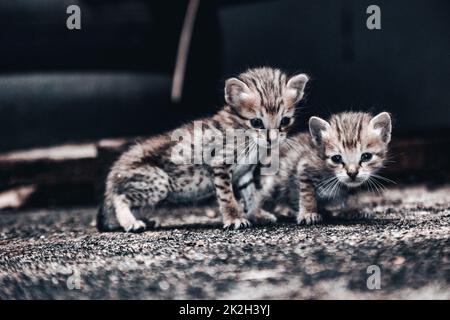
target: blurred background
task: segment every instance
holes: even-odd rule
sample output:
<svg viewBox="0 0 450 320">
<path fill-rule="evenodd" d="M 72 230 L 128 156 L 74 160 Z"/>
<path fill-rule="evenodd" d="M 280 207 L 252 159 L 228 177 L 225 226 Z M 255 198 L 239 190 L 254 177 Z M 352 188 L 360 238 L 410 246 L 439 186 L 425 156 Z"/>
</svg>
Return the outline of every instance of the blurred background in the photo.
<svg viewBox="0 0 450 320">
<path fill-rule="evenodd" d="M 409 184 L 424 180 L 429 183 L 446 182 L 449 176 L 450 92 L 450 2 L 443 0 L 426 1 L 350 0 L 207 1 L 93 0 L 16 0 L 0 2 L 0 204 L 0 208 L 12 208 L 82 204 L 94 204 L 101 193 L 102 177 L 117 153 L 138 136 L 148 136 L 174 127 L 187 120 L 214 113 L 223 103 L 223 84 L 225 79 L 252 67 L 267 65 L 280 68 L 289 73 L 306 72 L 311 76 L 297 130 L 304 129 L 310 115 L 326 116 L 344 110 L 390 111 L 394 118 L 393 161 L 387 170 L 390 176 Z M 366 8 L 374 3 L 381 8 L 381 30 L 368 30 Z M 81 30 L 66 29 L 67 7 L 74 4 L 81 8 Z"/>
</svg>

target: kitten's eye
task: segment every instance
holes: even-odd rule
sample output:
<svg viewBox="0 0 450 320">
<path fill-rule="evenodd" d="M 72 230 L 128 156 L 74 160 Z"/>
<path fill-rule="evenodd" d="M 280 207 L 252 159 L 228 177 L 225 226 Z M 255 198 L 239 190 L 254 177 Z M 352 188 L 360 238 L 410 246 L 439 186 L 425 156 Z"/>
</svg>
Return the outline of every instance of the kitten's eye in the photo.
<svg viewBox="0 0 450 320">
<path fill-rule="evenodd" d="M 251 126 L 257 129 L 261 129 L 265 127 L 264 126 L 262 120 L 259 118 L 254 118 L 250 120 L 250 124 L 253 125 Z"/>
<path fill-rule="evenodd" d="M 361 156 L 361 160 L 362 162 L 366 162 L 372 159 L 372 155 L 373 157 L 372 153 L 363 153 Z"/>
<path fill-rule="evenodd" d="M 280 126 L 283 127 L 284 127 L 290 124 L 291 120 L 291 118 L 289 117 L 284 117 L 281 119 Z"/>
<path fill-rule="evenodd" d="M 334 163 L 338 164 L 342 163 L 342 159 L 341 155 L 335 155 L 331 157 L 331 159 Z"/>
</svg>

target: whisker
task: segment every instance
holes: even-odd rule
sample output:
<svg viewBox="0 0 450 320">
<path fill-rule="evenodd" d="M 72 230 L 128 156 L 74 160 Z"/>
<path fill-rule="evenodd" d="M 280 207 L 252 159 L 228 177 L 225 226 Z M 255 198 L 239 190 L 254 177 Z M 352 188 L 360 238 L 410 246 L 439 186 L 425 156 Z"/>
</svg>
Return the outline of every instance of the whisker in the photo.
<svg viewBox="0 0 450 320">
<path fill-rule="evenodd" d="M 379 193 L 377 194 L 382 195 L 382 193 L 380 189 L 380 185 L 376 183 L 374 179 L 370 178 L 368 180 L 374 187 L 376 191 L 376 193 Z"/>
<path fill-rule="evenodd" d="M 331 176 L 331 177 L 323 179 L 320 183 L 317 184 L 317 187 L 320 187 L 336 178 L 335 176 Z"/>
<path fill-rule="evenodd" d="M 396 182 L 392 180 L 377 174 L 373 174 L 372 172 L 371 176 L 374 176 L 372 177 L 377 178 L 390 183 L 397 184 Z"/>
<path fill-rule="evenodd" d="M 332 177 L 334 178 L 324 186 L 322 190 L 321 195 L 326 197 L 328 195 L 326 194 L 331 194 L 332 191 L 335 186 L 339 181 L 336 177 Z"/>
<path fill-rule="evenodd" d="M 369 176 L 369 179 L 367 181 L 371 189 L 371 192 L 377 193 L 377 190 L 374 184 L 373 183 L 373 182 Z"/>
<path fill-rule="evenodd" d="M 377 181 L 374 177 L 372 181 L 382 190 L 385 191 L 386 189 L 386 187 L 379 181 Z"/>
<path fill-rule="evenodd" d="M 370 179 L 367 179 L 365 182 L 369 192 L 374 192 L 373 188 L 370 182 Z"/>
<path fill-rule="evenodd" d="M 340 188 L 341 184 L 339 180 L 337 179 L 336 187 L 334 188 L 333 197 L 333 201 L 338 194 L 339 194 L 340 190 Z"/>
</svg>

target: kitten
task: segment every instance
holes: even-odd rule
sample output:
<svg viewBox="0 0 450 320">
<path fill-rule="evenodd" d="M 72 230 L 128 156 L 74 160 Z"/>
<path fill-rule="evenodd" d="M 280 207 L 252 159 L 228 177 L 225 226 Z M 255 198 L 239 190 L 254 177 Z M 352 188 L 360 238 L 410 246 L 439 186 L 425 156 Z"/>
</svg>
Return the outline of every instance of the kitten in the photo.
<svg viewBox="0 0 450 320">
<path fill-rule="evenodd" d="M 309 133 L 301 133 L 297 135 L 280 149 L 280 170 L 278 175 L 261 177 L 262 188 L 259 197 L 259 207 L 268 202 L 278 204 L 274 211 L 286 215 L 296 214 L 298 224 L 311 224 L 321 221 L 322 217 L 318 212 L 318 205 L 334 203 L 339 205 L 341 210 L 345 210 L 348 192 L 364 184 L 378 184 L 372 179 L 386 179 L 376 174 L 383 166 L 387 156 L 388 147 L 391 137 L 391 118 L 387 112 L 383 112 L 373 117 L 368 113 L 344 112 L 332 116 L 329 121 L 316 117 L 311 117 L 309 121 Z"/>
<path fill-rule="evenodd" d="M 225 157 L 244 152 L 251 160 L 257 157 L 256 143 L 267 142 L 266 149 L 283 143 L 286 131 L 293 125 L 295 113 L 295 105 L 302 99 L 308 78 L 305 74 L 299 74 L 289 78 L 278 69 L 264 68 L 255 68 L 241 74 L 236 78 L 227 79 L 225 86 L 225 98 L 226 104 L 220 111 L 210 118 L 201 119 L 201 137 L 196 137 L 196 122 L 191 122 L 177 129 L 136 144 L 123 154 L 112 167 L 107 178 L 104 200 L 97 217 L 97 226 L 100 231 L 121 230 L 129 232 L 138 232 L 146 229 L 146 223 L 134 214 L 140 213 L 133 209 L 149 206 L 154 207 L 165 202 L 172 203 L 197 202 L 216 195 L 223 218 L 224 227 L 232 227 L 236 229 L 250 225 L 243 209 L 235 197 L 233 191 L 245 190 L 241 193 L 245 206 L 251 207 L 253 170 L 257 164 L 227 163 L 221 161 L 180 163 L 178 158 L 174 156 L 174 148 L 184 150 L 195 150 L 199 143 L 204 147 L 208 147 L 209 140 L 202 136 L 207 130 L 214 136 L 224 136 L 231 130 L 248 130 L 251 139 L 240 149 L 233 144 L 227 144 L 221 152 Z M 250 217 L 264 216 L 265 212 L 248 209 Z M 174 140 L 173 136 L 182 136 L 182 141 Z"/>
</svg>

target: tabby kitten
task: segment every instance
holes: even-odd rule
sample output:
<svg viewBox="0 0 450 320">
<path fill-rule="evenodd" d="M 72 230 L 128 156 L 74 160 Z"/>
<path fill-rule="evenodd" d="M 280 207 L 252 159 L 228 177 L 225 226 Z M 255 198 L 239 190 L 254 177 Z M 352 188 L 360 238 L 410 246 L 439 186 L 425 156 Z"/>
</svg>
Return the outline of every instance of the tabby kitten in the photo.
<svg viewBox="0 0 450 320">
<path fill-rule="evenodd" d="M 321 221 L 322 217 L 318 212 L 318 204 L 323 205 L 332 203 L 339 204 L 341 211 L 345 211 L 348 192 L 364 184 L 377 184 L 372 179 L 385 179 L 375 173 L 384 166 L 391 137 L 391 118 L 387 112 L 383 112 L 373 117 L 368 113 L 356 112 L 346 112 L 334 115 L 327 121 L 317 117 L 311 117 L 309 121 L 309 133 L 300 133 L 280 149 L 280 171 L 278 175 L 261 177 L 262 190 L 259 196 L 260 206 L 266 203 L 278 204 L 274 211 L 286 215 L 296 214 L 298 224 L 311 224 Z"/>
<path fill-rule="evenodd" d="M 194 150 L 199 143 L 208 148 L 209 140 L 195 136 L 196 124 L 201 123 L 201 130 L 204 135 L 207 130 L 217 136 L 225 136 L 229 130 L 249 130 L 251 139 L 244 146 L 244 153 L 252 159 L 257 157 L 256 141 L 265 141 L 267 148 L 283 143 L 286 131 L 293 125 L 296 103 L 302 99 L 308 78 L 305 74 L 299 74 L 289 78 L 278 69 L 266 68 L 249 69 L 237 77 L 228 79 L 225 85 L 225 97 L 226 105 L 214 116 L 189 123 L 177 129 L 136 144 L 123 154 L 112 167 L 107 178 L 104 200 L 97 217 L 98 230 L 105 231 L 121 229 L 127 232 L 137 232 L 145 230 L 148 226 L 138 215 L 140 210 L 136 209 L 148 206 L 152 207 L 164 203 L 178 203 L 197 202 L 216 195 L 223 218 L 224 227 L 240 228 L 250 226 L 243 209 L 236 199 L 233 190 L 238 193 L 240 189 L 247 191 L 252 184 L 253 172 L 256 165 L 237 162 L 231 163 L 221 161 L 180 163 L 173 155 L 174 148 Z M 236 144 L 227 144 L 222 153 L 226 156 L 243 152 Z M 242 192 L 244 203 L 248 208 L 252 192 Z M 265 213 L 261 210 L 257 212 L 249 209 L 249 215 L 264 218 Z M 183 139 L 174 141 L 173 137 L 182 135 Z"/>
</svg>

